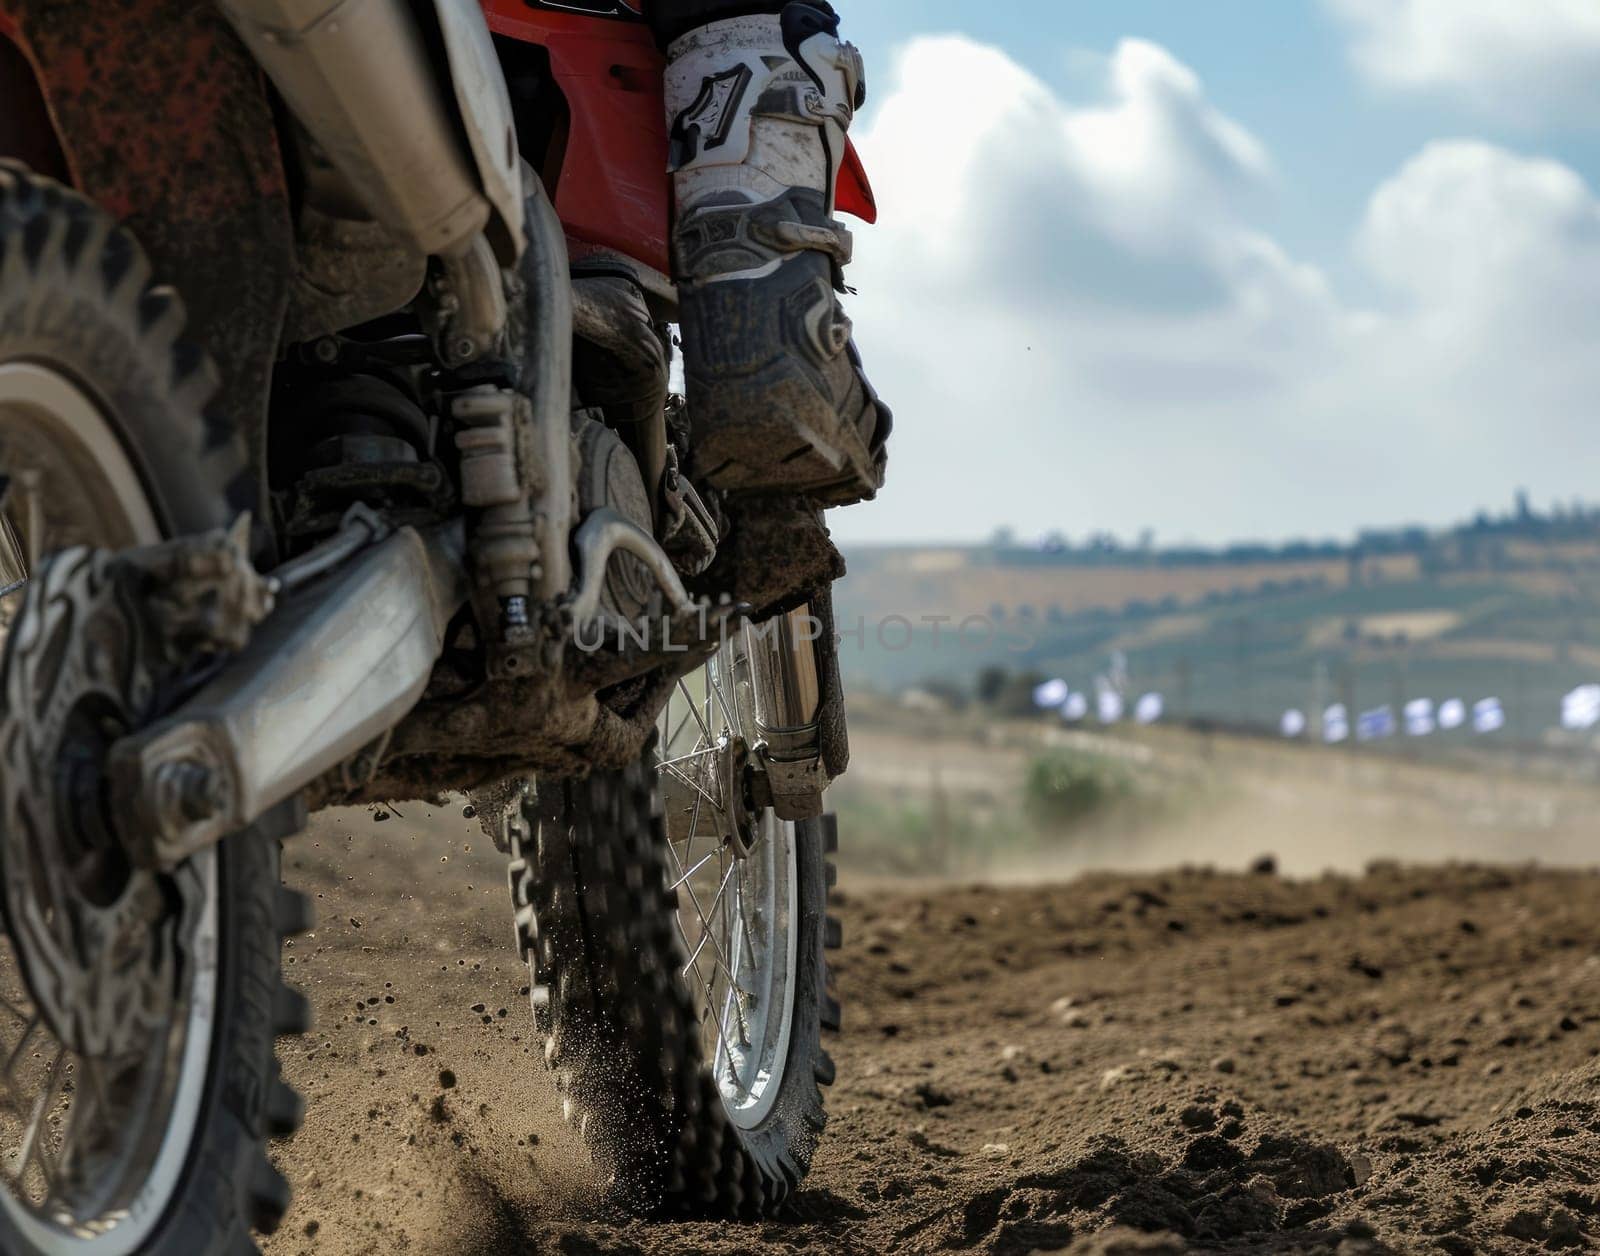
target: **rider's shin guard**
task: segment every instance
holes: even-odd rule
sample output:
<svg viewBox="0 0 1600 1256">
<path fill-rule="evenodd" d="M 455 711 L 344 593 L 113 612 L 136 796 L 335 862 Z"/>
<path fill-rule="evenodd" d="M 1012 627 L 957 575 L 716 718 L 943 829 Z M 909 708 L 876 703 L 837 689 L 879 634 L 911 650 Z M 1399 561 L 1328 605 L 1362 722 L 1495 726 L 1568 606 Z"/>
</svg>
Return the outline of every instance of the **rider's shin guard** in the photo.
<svg viewBox="0 0 1600 1256">
<path fill-rule="evenodd" d="M 847 319 L 835 295 L 851 250 L 851 234 L 833 218 L 834 190 L 849 123 L 865 97 L 858 50 L 838 40 L 838 19 L 826 4 L 795 0 L 779 14 L 731 18 L 694 29 L 670 45 L 666 85 L 677 207 L 675 243 L 688 393 L 697 469 L 713 486 L 731 491 L 801 493 L 826 506 L 872 497 L 883 482 L 891 415 L 864 378 Z"/>
</svg>

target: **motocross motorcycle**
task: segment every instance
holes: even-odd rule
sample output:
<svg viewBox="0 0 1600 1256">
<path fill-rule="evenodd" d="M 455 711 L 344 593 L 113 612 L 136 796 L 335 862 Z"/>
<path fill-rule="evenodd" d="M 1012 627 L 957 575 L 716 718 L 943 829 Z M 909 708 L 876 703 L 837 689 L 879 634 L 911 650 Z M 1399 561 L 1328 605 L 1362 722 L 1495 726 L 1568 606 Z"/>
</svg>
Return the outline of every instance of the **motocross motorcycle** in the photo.
<svg viewBox="0 0 1600 1256">
<path fill-rule="evenodd" d="M 316 808 L 466 795 L 509 860 L 514 917 L 546 1063 L 617 1196 L 649 1214 L 760 1217 L 780 1206 L 808 1169 L 833 1068 L 821 1037 L 840 1023 L 823 953 L 840 939 L 826 908 L 835 831 L 822 799 L 848 758 L 828 591 L 843 569 L 815 502 L 713 492 L 669 376 L 676 294 L 668 275 L 669 191 L 661 57 L 634 4 L 621 0 L 122 0 L 102 5 L 0 0 L 0 981 L 0 1253 L 236 1254 L 281 1223 L 289 1190 L 264 1149 L 299 1126 L 305 1109 L 274 1063 L 274 1037 L 308 1029 L 309 1003 L 281 980 L 280 941 L 311 925 L 307 899 L 280 884 L 279 849 Z M 872 217 L 871 191 L 852 153 L 840 159 L 838 209 Z"/>
</svg>

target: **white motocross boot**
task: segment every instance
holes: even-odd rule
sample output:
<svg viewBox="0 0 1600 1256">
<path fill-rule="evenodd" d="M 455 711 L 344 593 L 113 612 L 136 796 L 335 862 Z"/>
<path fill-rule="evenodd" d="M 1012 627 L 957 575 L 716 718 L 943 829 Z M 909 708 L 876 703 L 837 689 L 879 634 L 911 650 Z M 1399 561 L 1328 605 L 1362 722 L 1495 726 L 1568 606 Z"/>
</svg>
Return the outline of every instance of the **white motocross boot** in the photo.
<svg viewBox="0 0 1600 1256">
<path fill-rule="evenodd" d="M 838 37 L 839 18 L 825 2 L 793 0 L 779 14 L 731 18 L 694 29 L 669 45 L 666 90 L 677 211 L 674 244 L 695 470 L 711 486 L 731 492 L 802 495 L 825 507 L 873 497 L 883 482 L 891 416 L 864 377 L 850 322 L 836 298 L 852 248 L 851 234 L 833 217 L 836 181 L 846 152 L 845 133 L 865 97 L 861 54 Z"/>
</svg>

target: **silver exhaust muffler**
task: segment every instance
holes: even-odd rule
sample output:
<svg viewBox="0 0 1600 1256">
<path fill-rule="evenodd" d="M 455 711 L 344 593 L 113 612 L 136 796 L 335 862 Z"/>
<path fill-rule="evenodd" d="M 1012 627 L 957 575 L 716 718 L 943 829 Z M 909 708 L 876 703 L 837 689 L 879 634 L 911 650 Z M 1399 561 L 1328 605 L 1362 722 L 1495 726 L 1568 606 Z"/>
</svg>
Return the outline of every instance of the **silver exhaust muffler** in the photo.
<svg viewBox="0 0 1600 1256">
<path fill-rule="evenodd" d="M 444 646 L 446 627 L 469 595 L 460 524 L 423 534 L 409 527 L 395 532 L 327 574 L 314 556 L 299 572 L 307 587 L 288 596 L 214 679 L 163 721 L 116 744 L 110 760 L 114 802 L 140 844 L 136 859 L 166 869 L 254 820 L 383 739 L 421 698 Z M 330 557 L 361 542 L 351 526 L 323 548 Z"/>
<path fill-rule="evenodd" d="M 503 265 L 512 262 L 521 248 L 521 185 L 509 100 L 482 15 L 469 0 L 441 0 L 435 12 L 453 82 L 441 82 L 423 30 L 409 6 L 399 0 L 219 0 L 224 13 L 305 128 L 371 214 L 424 255 L 451 257 L 463 254 L 486 228 Z"/>
</svg>

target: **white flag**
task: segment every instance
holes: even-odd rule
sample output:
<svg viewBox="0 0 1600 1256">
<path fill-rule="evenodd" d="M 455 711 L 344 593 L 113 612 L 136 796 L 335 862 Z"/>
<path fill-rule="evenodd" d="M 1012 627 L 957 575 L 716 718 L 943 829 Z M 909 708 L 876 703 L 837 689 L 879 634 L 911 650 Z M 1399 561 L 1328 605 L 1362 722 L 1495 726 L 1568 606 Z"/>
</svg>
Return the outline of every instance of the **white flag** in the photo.
<svg viewBox="0 0 1600 1256">
<path fill-rule="evenodd" d="M 1440 729 L 1447 730 L 1454 730 L 1463 726 L 1467 719 L 1466 705 L 1461 699 L 1449 699 L 1439 705 L 1437 715 L 1437 722 Z"/>
<path fill-rule="evenodd" d="M 1307 729 L 1307 720 L 1305 714 L 1296 708 L 1285 711 L 1280 722 L 1280 730 L 1283 737 L 1291 739 L 1302 737 Z"/>
<path fill-rule="evenodd" d="M 1481 734 L 1494 732 L 1504 728 L 1506 721 L 1504 712 L 1499 698 L 1487 698 L 1477 702 L 1473 709 L 1473 726 L 1475 731 Z"/>
<path fill-rule="evenodd" d="M 1164 712 L 1164 701 L 1162 695 L 1158 693 L 1150 693 L 1144 695 L 1139 699 L 1135 709 L 1135 718 L 1138 723 L 1144 725 L 1154 724 L 1160 720 Z"/>
<path fill-rule="evenodd" d="M 1580 687 L 1563 697 L 1561 721 L 1563 728 L 1573 731 L 1583 731 L 1594 727 L 1600 720 L 1600 685 L 1591 684 Z"/>
<path fill-rule="evenodd" d="M 1108 687 L 1101 689 L 1098 695 L 1097 710 L 1099 721 L 1103 724 L 1112 724 L 1121 720 L 1124 712 L 1124 702 L 1120 694 Z"/>
<path fill-rule="evenodd" d="M 1421 737 L 1431 735 L 1436 729 L 1434 708 L 1431 699 L 1416 699 L 1407 702 L 1404 708 L 1405 729 L 1408 736 Z"/>
<path fill-rule="evenodd" d="M 1070 696 L 1070 688 L 1067 681 L 1057 678 L 1045 682 L 1037 686 L 1033 692 L 1033 705 L 1042 710 L 1056 710 L 1063 706 Z"/>
</svg>

